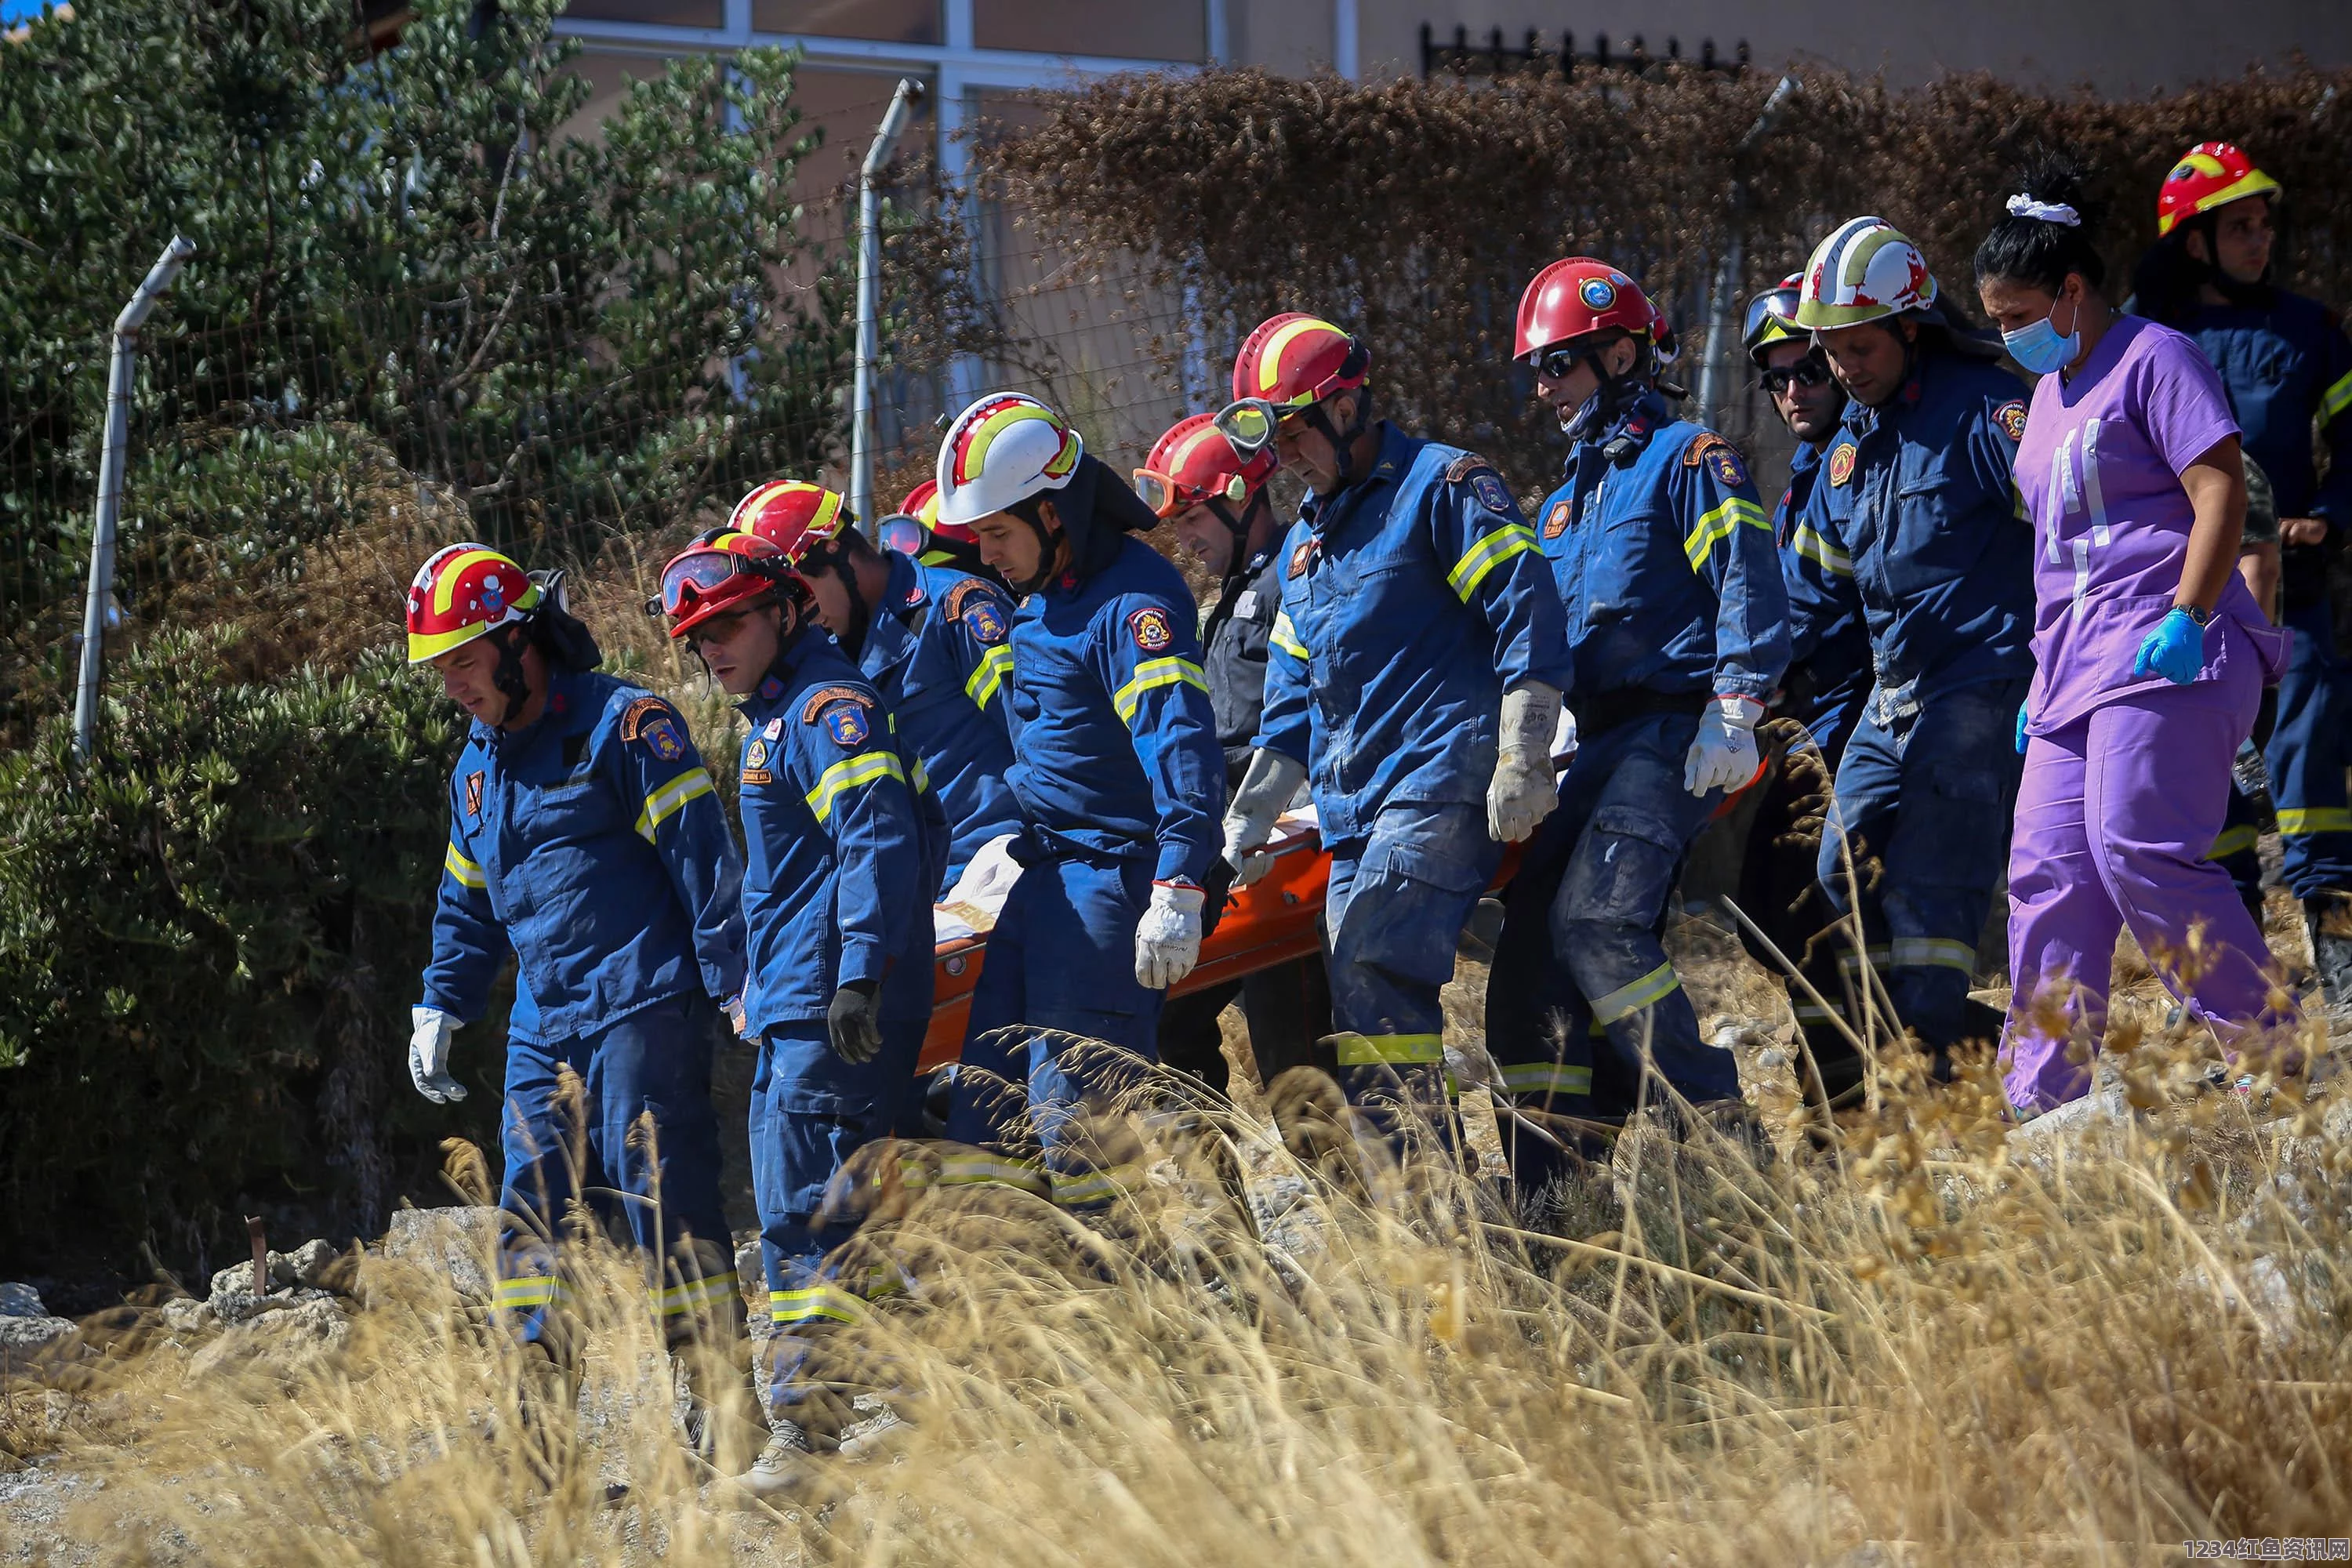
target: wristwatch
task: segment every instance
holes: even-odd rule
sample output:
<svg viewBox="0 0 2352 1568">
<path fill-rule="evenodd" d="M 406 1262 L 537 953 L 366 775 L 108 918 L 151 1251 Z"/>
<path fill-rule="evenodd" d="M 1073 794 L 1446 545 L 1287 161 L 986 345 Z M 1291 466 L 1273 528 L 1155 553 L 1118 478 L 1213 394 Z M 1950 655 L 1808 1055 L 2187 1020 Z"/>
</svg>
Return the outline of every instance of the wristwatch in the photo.
<svg viewBox="0 0 2352 1568">
<path fill-rule="evenodd" d="M 2214 618 L 2214 612 L 2191 604 L 2176 604 L 2174 608 L 2186 614 L 2200 629 L 2209 626 Z"/>
</svg>

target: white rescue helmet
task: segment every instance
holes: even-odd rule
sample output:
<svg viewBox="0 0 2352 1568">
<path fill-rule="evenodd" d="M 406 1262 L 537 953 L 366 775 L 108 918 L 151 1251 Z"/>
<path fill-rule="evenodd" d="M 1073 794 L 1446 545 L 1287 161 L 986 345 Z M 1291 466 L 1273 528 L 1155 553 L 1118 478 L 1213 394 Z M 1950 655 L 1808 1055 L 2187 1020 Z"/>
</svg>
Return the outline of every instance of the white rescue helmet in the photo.
<svg viewBox="0 0 2352 1568">
<path fill-rule="evenodd" d="M 1848 221 L 1825 238 L 1812 254 L 1805 271 L 1795 318 L 1797 325 L 1814 332 L 1909 315 L 1941 320 L 1936 307 L 1939 289 L 1916 245 L 1880 217 L 1862 216 Z"/>
<path fill-rule="evenodd" d="M 1038 400 L 1023 395 L 1002 393 L 983 395 L 956 417 L 943 440 L 935 467 L 940 522 L 966 526 L 1041 492 L 1064 489 L 1071 482 L 1084 451 L 1082 439 L 1057 413 Z"/>
</svg>

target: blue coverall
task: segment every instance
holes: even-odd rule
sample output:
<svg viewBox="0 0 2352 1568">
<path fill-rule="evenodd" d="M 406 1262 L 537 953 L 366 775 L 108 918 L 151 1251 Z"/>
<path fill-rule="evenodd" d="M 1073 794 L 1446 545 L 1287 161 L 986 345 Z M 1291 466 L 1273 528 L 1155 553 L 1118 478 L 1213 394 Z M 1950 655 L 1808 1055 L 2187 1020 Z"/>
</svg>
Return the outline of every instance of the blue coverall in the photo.
<svg viewBox="0 0 2352 1568">
<path fill-rule="evenodd" d="M 827 1188 L 859 1149 L 893 1132 L 903 1113 L 932 1006 L 934 941 L 930 895 L 946 854 L 948 826 L 919 761 L 876 690 L 826 631 L 803 626 L 783 647 L 774 666 L 741 707 L 750 726 L 740 754 L 740 797 L 746 847 L 743 906 L 751 976 L 745 997 L 747 1033 L 758 1042 L 750 1120 L 751 1163 L 775 1345 L 768 1389 L 772 1408 L 786 1415 L 832 1384 L 816 1362 L 828 1324 L 855 1321 L 880 1282 L 843 1265 L 835 1250 L 855 1233 L 860 1215 L 841 1199 L 827 1206 Z M 864 1064 L 848 1064 L 831 1048 L 826 1012 L 839 986 L 863 981 L 877 984 L 882 1049 Z"/>
<path fill-rule="evenodd" d="M 1259 744 L 1306 764 L 1330 868 L 1326 912 L 1338 1058 L 1349 1100 L 1360 1105 L 1398 1094 L 1433 1105 L 1443 1095 L 1441 987 L 1452 977 L 1458 933 L 1496 870 L 1502 847 L 1490 837 L 1486 802 L 1496 762 L 1500 702 L 1507 688 L 1532 680 L 1565 690 L 1572 683 L 1560 606 L 1531 531 L 1496 470 L 1473 453 L 1408 436 L 1383 422 L 1377 458 L 1360 482 L 1329 497 L 1308 497 L 1285 543 L 1280 609 L 1272 635 Z"/>
<path fill-rule="evenodd" d="M 897 721 L 906 750 L 922 762 L 951 833 L 946 869 L 933 898 L 944 893 L 982 845 L 1020 829 L 1020 807 L 1004 778 L 1013 761 L 1002 692 L 1013 662 L 1010 640 L 1014 608 L 1005 592 L 991 582 L 949 567 L 923 564 L 896 552 L 884 552 L 889 574 L 882 601 L 866 631 L 856 662 Z"/>
<path fill-rule="evenodd" d="M 1765 511 L 1738 451 L 1715 433 L 1673 417 L 1663 397 L 1651 392 L 1603 433 L 1572 449 L 1564 483 L 1543 505 L 1540 542 L 1564 608 L 1575 677 L 1569 707 L 1579 715 L 1580 748 L 1562 781 L 1560 807 L 1539 828 L 1509 889 L 1488 989 L 1488 1043 L 1505 1086 L 1526 1110 L 1574 1117 L 1621 1116 L 1635 1103 L 1645 1059 L 1682 1095 L 1697 1103 L 1739 1098 L 1733 1058 L 1701 1042 L 1695 1011 L 1660 943 L 1667 902 L 1685 852 L 1725 796 L 1719 789 L 1696 797 L 1685 787 L 1685 761 L 1704 708 L 1717 694 L 1765 702 L 1788 664 L 1787 600 Z M 1531 1187 L 1557 1172 L 1554 1149 L 1514 1124 L 1514 1172 Z M 1606 1039 L 1606 1059 L 1596 1063 L 1594 1036 Z"/>
<path fill-rule="evenodd" d="M 1162 994 L 1136 979 L 1135 933 L 1157 880 L 1202 886 L 1221 847 L 1225 765 L 1201 666 L 1194 603 L 1176 568 L 1135 537 L 1119 535 L 1091 575 L 1071 570 L 1022 601 L 1014 617 L 1009 694 L 1016 762 L 1007 775 L 1027 825 L 1016 855 L 1024 867 L 987 942 L 949 1120 L 950 1138 L 978 1148 L 946 1160 L 943 1182 L 1006 1181 L 1076 1209 L 1113 1202 L 1134 1173 L 1090 1149 L 1080 1101 L 1121 1087 L 1120 1053 L 1155 1062 Z"/>
<path fill-rule="evenodd" d="M 1836 774 L 1837 797 L 1822 843 L 1817 872 L 1832 907 L 1851 912 L 1857 885 L 1867 962 L 1883 968 L 1896 1016 L 1939 1053 L 1973 1031 L 1968 1000 L 1979 934 L 2004 864 L 2021 763 L 2014 744 L 2016 716 L 2032 670 L 2032 533 L 2011 473 L 2027 409 L 2017 380 L 1994 364 L 1922 342 L 1909 381 L 1882 407 L 1853 404 L 1824 459 L 1822 519 L 1852 563 L 1871 637 L 1875 680 Z M 1873 856 L 1884 866 L 1874 892 L 1864 860 Z M 1843 958 L 1854 982 L 1860 972 L 1850 951 Z"/>
<path fill-rule="evenodd" d="M 2300 900 L 2352 893 L 2352 808 L 2347 807 L 2346 768 L 2352 763 L 2352 647 L 2340 647 L 2326 588 L 2329 563 L 2345 549 L 2345 530 L 2352 524 L 2352 342 L 2332 313 L 2315 300 L 2281 291 L 2267 307 L 2204 305 L 2182 328 L 2196 339 L 2223 380 L 2247 452 L 2272 479 L 2279 518 L 2316 517 L 2330 524 L 2322 545 L 2284 546 L 2282 552 L 2283 623 L 2291 637 L 2288 666 L 2278 686 L 2276 722 L 2264 750 L 2283 847 L 2283 879 Z M 2227 862 L 2249 907 L 2260 907 L 2252 807 L 2233 789 L 2230 818 L 2214 854 Z M 2314 423 L 2331 457 L 2322 483 L 2314 461 Z"/>
<path fill-rule="evenodd" d="M 1825 521 L 1822 447 L 1801 443 L 1792 458 L 1790 483 L 1774 511 L 1773 529 L 1790 607 L 1790 664 L 1775 712 L 1802 724 L 1827 773 L 1833 776 L 1874 681 L 1869 634 L 1851 561 Z M 1843 994 L 1835 942 L 1813 942 L 1836 916 L 1823 900 L 1814 847 L 1790 841 L 1797 802 L 1783 777 L 1775 774 L 1764 784 L 1741 864 L 1741 910 L 1759 926 L 1827 1003 Z M 1819 1094 L 1832 1099 L 1859 1079 L 1860 1061 L 1825 1008 L 1793 987 L 1790 1002 L 1822 1078 Z M 1759 949 L 1757 958 L 1769 966 L 1777 962 Z"/>
<path fill-rule="evenodd" d="M 657 1262 L 656 1303 L 674 1335 L 737 1299 L 731 1242 L 719 1199 L 718 1134 L 709 1087 L 719 1000 L 736 996 L 745 979 L 745 933 L 738 905 L 742 868 L 712 784 L 679 716 L 665 700 L 602 673 L 553 671 L 541 719 L 516 732 L 475 723 L 451 781 L 449 834 L 422 1004 L 467 1021 L 486 1012 L 492 983 L 510 946 L 519 962 L 502 1111 L 502 1236 L 496 1300 L 525 1338 L 563 1352 L 551 1314 L 566 1294 L 554 1249 L 566 1207 L 576 1192 L 624 1215 L 638 1246 Z M 576 1113 L 558 1089 L 565 1068 L 584 1080 L 586 1099 Z M 658 1138 L 658 1165 L 638 1131 L 647 1117 Z"/>
</svg>

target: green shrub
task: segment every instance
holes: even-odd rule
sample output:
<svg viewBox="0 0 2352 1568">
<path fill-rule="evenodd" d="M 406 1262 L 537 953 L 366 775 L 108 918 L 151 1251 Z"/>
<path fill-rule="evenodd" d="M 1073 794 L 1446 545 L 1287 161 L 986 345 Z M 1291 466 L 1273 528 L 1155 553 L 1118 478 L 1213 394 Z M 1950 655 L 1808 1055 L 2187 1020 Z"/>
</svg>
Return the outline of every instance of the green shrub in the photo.
<svg viewBox="0 0 2352 1568">
<path fill-rule="evenodd" d="M 479 1091 L 459 1116 L 407 1092 L 404 1051 L 446 836 L 446 773 L 462 740 L 461 715 L 389 652 L 362 656 L 347 675 L 302 668 L 274 685 L 236 679 L 239 633 L 217 630 L 157 636 L 110 670 L 98 755 L 79 777 L 68 765 L 68 722 L 47 721 L 31 746 L 0 757 L 0 795 L 8 805 L 0 858 L 0 1272 L 66 1252 L 128 1259 L 141 1248 L 199 1271 L 242 1250 L 241 1213 L 299 1212 L 306 1225 L 371 1233 L 403 1186 L 417 1180 L 441 1134 L 490 1131 L 498 1053 L 460 1049 Z"/>
</svg>

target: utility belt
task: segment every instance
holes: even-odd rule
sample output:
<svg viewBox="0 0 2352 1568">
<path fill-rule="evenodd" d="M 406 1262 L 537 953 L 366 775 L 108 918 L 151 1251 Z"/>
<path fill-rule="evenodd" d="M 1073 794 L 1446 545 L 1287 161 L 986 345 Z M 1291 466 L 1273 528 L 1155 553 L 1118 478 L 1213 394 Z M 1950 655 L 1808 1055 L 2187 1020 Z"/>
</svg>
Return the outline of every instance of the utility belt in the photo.
<svg viewBox="0 0 2352 1568">
<path fill-rule="evenodd" d="M 1580 733 L 1587 737 L 1596 737 L 1627 722 L 1661 714 L 1700 716 L 1707 707 L 1712 694 L 1704 689 L 1680 692 L 1663 692 L 1644 687 L 1620 688 L 1583 700 L 1571 700 L 1569 706 L 1575 714 Z"/>
<path fill-rule="evenodd" d="M 1008 856 L 1025 871 L 1034 867 L 1063 861 L 1075 861 L 1102 869 L 1118 869 L 1136 856 L 1115 853 L 1092 847 L 1034 824 L 1027 824 L 1007 847 Z M 1221 854 L 1213 857 L 1205 879 L 1202 931 L 1204 939 L 1214 931 L 1221 919 L 1234 883 L 1234 868 Z M 1150 846 L 1143 846 L 1140 852 L 1145 855 L 1156 853 Z"/>
</svg>

